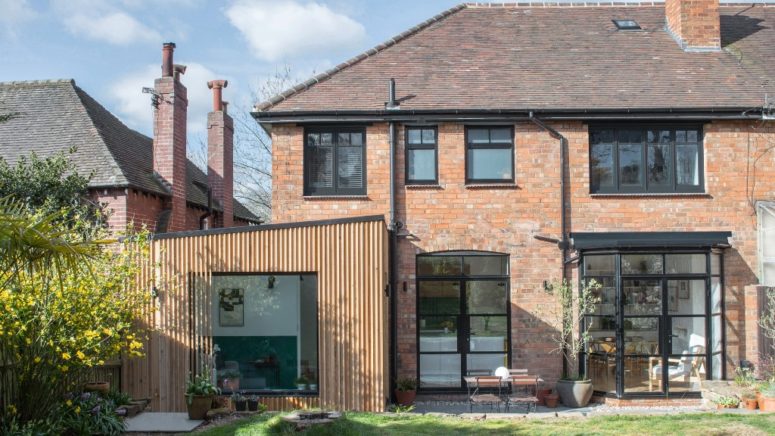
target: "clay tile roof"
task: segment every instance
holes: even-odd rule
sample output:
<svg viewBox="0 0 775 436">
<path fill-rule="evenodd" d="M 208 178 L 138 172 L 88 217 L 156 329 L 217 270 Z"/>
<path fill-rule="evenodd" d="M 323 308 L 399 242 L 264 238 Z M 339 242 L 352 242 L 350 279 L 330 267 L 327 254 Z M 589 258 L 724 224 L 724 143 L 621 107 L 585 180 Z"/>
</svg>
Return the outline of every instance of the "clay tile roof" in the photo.
<svg viewBox="0 0 775 436">
<path fill-rule="evenodd" d="M 41 81 L 0 82 L 0 114 L 16 114 L 11 119 L 0 124 L 0 157 L 12 164 L 33 152 L 44 157 L 76 148 L 76 152 L 69 156 L 80 174 L 91 175 L 90 186 L 94 188 L 129 187 L 165 196 L 169 194 L 168 190 L 154 175 L 152 167 L 152 139 L 126 126 L 103 106 L 75 84 L 75 80 L 47 80 Z M 187 202 L 202 207 L 207 207 L 207 194 L 192 182 L 199 181 L 207 185 L 207 175 L 191 161 L 187 161 Z M 256 222 L 259 218 L 235 199 L 234 204 L 234 217 Z"/>
<path fill-rule="evenodd" d="M 455 109 L 560 110 L 604 109 L 609 110 L 683 108 L 737 108 L 762 107 L 766 93 L 775 96 L 775 7 L 762 5 L 721 5 L 722 50 L 717 52 L 685 52 L 665 30 L 664 5 L 659 3 L 625 4 L 621 3 L 521 4 L 465 4 L 454 7 L 343 63 L 256 106 L 257 118 L 263 112 L 375 111 L 384 109 L 388 78 L 395 78 L 401 109 L 416 110 Z M 642 31 L 619 31 L 612 19 L 634 19 L 641 25 Z"/>
</svg>

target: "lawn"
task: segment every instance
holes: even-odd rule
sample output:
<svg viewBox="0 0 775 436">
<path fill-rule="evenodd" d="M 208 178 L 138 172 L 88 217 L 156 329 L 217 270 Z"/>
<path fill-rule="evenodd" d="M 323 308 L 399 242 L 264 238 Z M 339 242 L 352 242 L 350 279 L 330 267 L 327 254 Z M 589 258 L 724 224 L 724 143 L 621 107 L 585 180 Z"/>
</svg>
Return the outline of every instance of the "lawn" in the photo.
<svg viewBox="0 0 775 436">
<path fill-rule="evenodd" d="M 750 415 L 705 413 L 662 416 L 615 416 L 587 418 L 569 418 L 497 420 L 474 421 L 451 417 L 447 418 L 409 414 L 392 416 L 364 413 L 350 413 L 335 423 L 300 433 L 295 432 L 275 414 L 267 413 L 209 429 L 199 434 L 208 436 L 286 434 L 345 436 L 354 435 L 488 435 L 586 435 L 590 434 L 611 435 L 673 434 L 690 435 L 775 435 L 775 414 L 762 414 Z"/>
</svg>

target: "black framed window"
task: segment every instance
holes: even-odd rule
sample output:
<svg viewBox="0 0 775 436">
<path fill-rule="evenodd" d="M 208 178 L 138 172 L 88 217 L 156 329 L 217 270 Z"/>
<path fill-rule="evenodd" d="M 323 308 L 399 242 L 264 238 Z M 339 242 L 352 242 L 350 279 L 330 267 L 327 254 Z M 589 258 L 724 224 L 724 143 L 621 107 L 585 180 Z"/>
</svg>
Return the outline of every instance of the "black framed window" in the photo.
<svg viewBox="0 0 775 436">
<path fill-rule="evenodd" d="M 438 183 L 438 178 L 437 161 L 438 151 L 437 129 L 434 127 L 407 127 L 405 133 L 406 155 L 406 184 L 434 184 Z"/>
<path fill-rule="evenodd" d="M 671 251 L 606 250 L 586 252 L 581 255 L 582 281 L 595 280 L 603 286 L 598 290 L 600 299 L 594 310 L 586 315 L 584 322 L 590 329 L 591 338 L 582 360 L 596 391 L 606 392 L 620 397 L 635 396 L 666 396 L 680 394 L 698 395 L 704 380 L 724 379 L 723 282 L 723 255 L 713 250 L 677 250 Z"/>
<path fill-rule="evenodd" d="M 514 183 L 514 132 L 512 127 L 500 126 L 483 127 L 477 126 L 466 127 L 466 183 Z"/>
<path fill-rule="evenodd" d="M 365 128 L 359 127 L 323 127 L 305 129 L 304 160 L 304 195 L 366 195 L 366 147 Z"/>
<path fill-rule="evenodd" d="M 703 192 L 704 184 L 702 135 L 701 126 L 674 126 L 651 125 L 645 126 L 590 127 L 590 192 L 595 193 L 684 193 Z"/>
<path fill-rule="evenodd" d="M 509 367 L 511 361 L 509 267 L 509 258 L 507 254 L 472 251 L 455 251 L 423 254 L 416 257 L 417 292 L 417 347 L 419 362 L 417 372 L 420 390 L 458 390 L 464 388 L 463 377 L 467 375 L 493 374 L 499 366 Z"/>
</svg>

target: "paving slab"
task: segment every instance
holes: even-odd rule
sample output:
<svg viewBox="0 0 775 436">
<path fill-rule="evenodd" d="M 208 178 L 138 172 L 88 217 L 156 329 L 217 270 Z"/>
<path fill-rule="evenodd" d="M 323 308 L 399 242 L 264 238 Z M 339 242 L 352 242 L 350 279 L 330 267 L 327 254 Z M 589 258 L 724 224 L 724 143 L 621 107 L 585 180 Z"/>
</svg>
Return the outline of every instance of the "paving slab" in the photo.
<svg viewBox="0 0 775 436">
<path fill-rule="evenodd" d="M 203 420 L 190 420 L 187 413 L 171 413 L 149 412 L 144 412 L 136 416 L 126 419 L 126 433 L 138 432 L 145 433 L 180 433 L 189 432 L 193 430 L 204 422 Z"/>
</svg>

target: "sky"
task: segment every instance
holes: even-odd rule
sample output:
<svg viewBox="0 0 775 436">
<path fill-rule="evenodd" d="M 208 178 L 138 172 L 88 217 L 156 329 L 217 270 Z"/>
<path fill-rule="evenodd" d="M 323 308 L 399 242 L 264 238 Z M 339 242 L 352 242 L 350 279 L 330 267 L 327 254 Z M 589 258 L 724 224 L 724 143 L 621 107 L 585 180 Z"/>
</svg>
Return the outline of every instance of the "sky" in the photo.
<svg viewBox="0 0 775 436">
<path fill-rule="evenodd" d="M 202 143 L 206 133 L 206 115 L 211 107 L 211 94 L 205 83 L 216 78 L 230 81 L 223 97 L 235 107 L 245 109 L 252 107 L 251 90 L 275 72 L 287 67 L 298 81 L 324 71 L 457 4 L 460 0 L 236 0 L 227 1 L 183 0 L 152 1 L 148 0 L 54 0 L 48 1 L 0 0 L 0 81 L 71 79 L 129 126 L 150 136 L 152 129 L 152 110 L 150 96 L 141 92 L 142 87 L 151 87 L 160 70 L 162 42 L 176 42 L 175 62 L 187 65 L 188 69 L 182 80 L 189 90 L 189 144 Z"/>
</svg>

